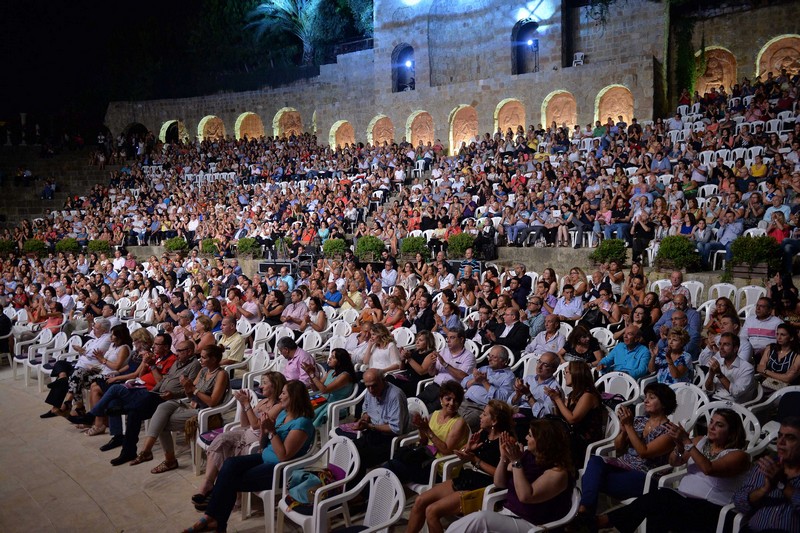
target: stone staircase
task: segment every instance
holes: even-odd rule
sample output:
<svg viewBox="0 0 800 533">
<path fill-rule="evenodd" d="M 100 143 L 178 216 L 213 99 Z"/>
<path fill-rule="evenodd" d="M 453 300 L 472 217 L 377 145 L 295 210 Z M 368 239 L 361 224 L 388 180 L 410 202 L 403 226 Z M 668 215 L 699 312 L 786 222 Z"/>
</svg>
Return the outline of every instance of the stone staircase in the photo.
<svg viewBox="0 0 800 533">
<path fill-rule="evenodd" d="M 39 154 L 40 148 L 36 146 L 28 147 L 4 147 L 0 152 L 0 170 L 4 174 L 3 193 L 0 197 L 0 226 L 13 227 L 23 219 L 32 219 L 43 216 L 47 209 L 58 210 L 62 209 L 66 198 L 71 195 L 83 195 L 96 184 L 107 184 L 109 180 L 109 172 L 119 167 L 106 166 L 104 170 L 88 165 L 89 150 L 85 149 L 72 152 L 67 151 L 47 159 L 41 158 Z M 42 200 L 41 195 L 44 185 L 44 179 L 54 178 L 57 184 L 57 190 L 52 200 Z M 29 169 L 37 179 L 26 184 L 18 183 L 14 178 L 19 167 Z"/>
</svg>

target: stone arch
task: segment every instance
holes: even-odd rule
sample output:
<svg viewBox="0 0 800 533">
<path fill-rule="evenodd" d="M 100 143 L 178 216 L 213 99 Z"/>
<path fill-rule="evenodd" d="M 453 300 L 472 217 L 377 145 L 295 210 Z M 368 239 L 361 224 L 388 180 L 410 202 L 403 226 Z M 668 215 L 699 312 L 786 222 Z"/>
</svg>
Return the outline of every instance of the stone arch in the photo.
<svg viewBox="0 0 800 533">
<path fill-rule="evenodd" d="M 704 73 L 697 78 L 694 89 L 702 95 L 709 91 L 712 87 L 717 88 L 721 85 L 727 88 L 731 87 L 738 81 L 737 70 L 737 60 L 731 51 L 723 47 L 717 46 L 710 46 L 705 49 L 706 68 Z M 701 50 L 695 54 L 697 64 L 701 62 Z"/>
<path fill-rule="evenodd" d="M 539 23 L 529 17 L 519 21 L 515 25 L 512 30 L 511 37 L 511 45 L 512 75 L 521 74 L 539 71 L 539 44 L 538 33 Z"/>
<path fill-rule="evenodd" d="M 623 85 L 617 84 L 613 84 L 602 89 L 597 95 L 595 100 L 594 121 L 600 120 L 604 124 L 609 115 L 616 124 L 618 115 L 622 115 L 623 119 L 626 123 L 630 123 L 634 115 L 634 99 L 630 90 Z"/>
<path fill-rule="evenodd" d="M 329 143 L 332 148 L 334 148 L 348 144 L 355 144 L 355 133 L 352 125 L 347 120 L 339 120 L 332 125 L 329 136 Z"/>
<path fill-rule="evenodd" d="M 494 131 L 501 131 L 504 135 L 508 128 L 516 133 L 517 127 L 521 125 L 524 129 L 526 122 L 526 110 L 524 104 L 519 100 L 515 98 L 506 98 L 498 103 L 494 113 Z"/>
<path fill-rule="evenodd" d="M 197 133 L 197 138 L 201 141 L 205 140 L 224 139 L 226 134 L 224 123 L 220 118 L 214 115 L 208 115 L 201 119 L 198 124 Z"/>
<path fill-rule="evenodd" d="M 786 68 L 789 75 L 800 74 L 800 35 L 796 34 L 784 34 L 773 38 L 764 45 L 759 52 L 756 59 L 756 75 L 766 76 L 771 70 L 776 77 L 779 75 L 782 68 Z"/>
<path fill-rule="evenodd" d="M 395 47 L 391 55 L 392 92 L 399 92 L 415 90 L 415 66 L 414 49 L 409 43 L 401 43 Z"/>
<path fill-rule="evenodd" d="M 163 123 L 160 129 L 159 138 L 161 142 L 171 143 L 179 141 L 184 142 L 189 141 L 190 137 L 188 131 L 183 122 L 176 119 L 172 119 Z"/>
<path fill-rule="evenodd" d="M 300 113 L 294 108 L 290 107 L 283 107 L 275 115 L 272 122 L 273 130 L 273 134 L 276 138 L 280 137 L 293 135 L 297 136 L 301 135 L 303 131 L 302 120 Z"/>
<path fill-rule="evenodd" d="M 477 112 L 473 106 L 462 104 L 453 109 L 450 114 L 449 119 L 449 143 L 451 156 L 459 152 L 458 151 L 462 143 L 469 144 L 477 139 L 478 135 L 478 121 Z"/>
<path fill-rule="evenodd" d="M 140 139 L 144 139 L 147 135 L 148 131 L 147 127 L 140 123 L 136 122 L 132 122 L 125 127 L 123 131 L 124 135 L 134 135 Z"/>
<path fill-rule="evenodd" d="M 370 122 L 367 128 L 367 142 L 375 146 L 381 145 L 385 142 L 390 144 L 394 142 L 395 135 L 393 123 L 390 118 L 385 115 L 380 114 L 375 116 Z"/>
<path fill-rule="evenodd" d="M 237 139 L 241 139 L 245 137 L 249 139 L 259 138 L 264 136 L 265 132 L 262 120 L 258 115 L 252 112 L 245 112 L 240 114 L 235 123 L 235 135 Z"/>
<path fill-rule="evenodd" d="M 554 120 L 558 126 L 565 124 L 569 127 L 573 126 L 577 123 L 577 105 L 574 96 L 568 91 L 562 89 L 553 91 L 546 96 L 541 105 L 541 119 L 544 127 L 548 127 Z"/>
<path fill-rule="evenodd" d="M 434 125 L 432 117 L 427 111 L 421 110 L 415 110 L 408 118 L 406 124 L 406 139 L 416 148 L 421 143 L 424 145 L 434 142 Z"/>
</svg>

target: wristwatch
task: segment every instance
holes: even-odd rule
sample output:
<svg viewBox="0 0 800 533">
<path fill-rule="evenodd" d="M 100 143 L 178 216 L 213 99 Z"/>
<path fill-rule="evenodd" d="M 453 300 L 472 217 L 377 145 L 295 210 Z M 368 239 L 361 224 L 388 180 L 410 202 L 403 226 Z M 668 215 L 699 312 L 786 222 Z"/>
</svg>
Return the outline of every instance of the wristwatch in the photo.
<svg viewBox="0 0 800 533">
<path fill-rule="evenodd" d="M 511 464 L 512 468 L 522 468 L 522 463 L 521 459 L 516 461 Z"/>
</svg>

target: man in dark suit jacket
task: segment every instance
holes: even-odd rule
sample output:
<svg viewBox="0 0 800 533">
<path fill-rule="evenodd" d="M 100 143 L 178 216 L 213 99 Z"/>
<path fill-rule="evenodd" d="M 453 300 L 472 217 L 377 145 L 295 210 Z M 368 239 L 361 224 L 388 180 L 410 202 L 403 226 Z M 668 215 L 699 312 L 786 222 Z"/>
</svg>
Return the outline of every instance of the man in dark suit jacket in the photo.
<svg viewBox="0 0 800 533">
<path fill-rule="evenodd" d="M 519 321 L 519 311 L 512 308 L 506 308 L 504 312 L 503 323 L 497 325 L 494 330 L 488 332 L 485 340 L 489 342 L 493 345 L 501 345 L 507 347 L 518 357 L 527 344 L 529 339 L 529 329 L 527 325 Z"/>
<path fill-rule="evenodd" d="M 431 307 L 432 299 L 429 295 L 426 294 L 420 297 L 420 307 L 413 322 L 413 324 L 416 328 L 417 333 L 424 331 L 432 331 L 435 324 L 434 313 Z"/>
</svg>

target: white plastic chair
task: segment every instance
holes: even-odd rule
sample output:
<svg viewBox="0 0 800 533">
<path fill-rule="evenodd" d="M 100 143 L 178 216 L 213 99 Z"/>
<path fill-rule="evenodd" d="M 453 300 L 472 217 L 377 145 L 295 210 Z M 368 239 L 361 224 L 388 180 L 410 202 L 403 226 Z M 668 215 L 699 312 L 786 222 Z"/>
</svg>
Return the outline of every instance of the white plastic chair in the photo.
<svg viewBox="0 0 800 533">
<path fill-rule="evenodd" d="M 690 291 L 691 300 L 690 304 L 695 307 L 701 300 L 702 294 L 705 289 L 705 287 L 703 283 L 699 281 L 693 280 L 682 282 L 682 286 L 686 287 Z"/>
<path fill-rule="evenodd" d="M 392 335 L 399 349 L 400 348 L 405 348 L 414 345 L 415 341 L 415 337 L 413 333 L 410 328 L 400 327 L 392 331 Z"/>
<path fill-rule="evenodd" d="M 310 354 L 314 355 L 319 352 L 323 344 L 322 337 L 318 332 L 311 330 L 307 330 L 297 339 L 297 344 Z"/>
<path fill-rule="evenodd" d="M 258 322 L 253 327 L 252 334 L 253 332 L 253 342 L 251 351 L 254 351 L 263 346 L 265 346 L 273 334 L 274 328 L 269 324 L 265 322 Z"/>
<path fill-rule="evenodd" d="M 331 336 L 333 337 L 337 336 L 347 338 L 352 332 L 352 328 L 351 324 L 344 320 L 340 319 L 332 323 L 331 330 Z"/>
<path fill-rule="evenodd" d="M 604 327 L 597 327 L 590 330 L 591 335 L 597 339 L 600 344 L 601 348 L 607 353 L 615 346 L 617 342 L 613 335 L 611 331 Z"/>
<path fill-rule="evenodd" d="M 749 285 L 737 289 L 735 299 L 735 305 L 736 309 L 741 309 L 743 306 L 743 298 L 746 302 L 746 305 L 754 305 L 760 297 L 766 296 L 767 290 L 765 286 Z"/>
<path fill-rule="evenodd" d="M 737 288 L 735 285 L 728 283 L 717 283 L 708 288 L 708 300 L 715 300 L 721 297 L 728 297 L 732 302 L 735 298 Z"/>
<path fill-rule="evenodd" d="M 708 300 L 700 305 L 696 308 L 697 312 L 704 316 L 703 326 L 707 326 L 711 319 L 712 314 L 714 310 L 716 304 L 716 300 Z"/>
<path fill-rule="evenodd" d="M 701 407 L 710 402 L 707 394 L 699 387 L 693 384 L 685 383 L 677 383 L 669 385 L 676 394 L 677 404 L 677 408 L 669 417 L 672 422 L 678 424 L 683 424 L 690 420 L 699 409 Z"/>
<path fill-rule="evenodd" d="M 609 372 L 596 380 L 595 385 L 598 389 L 602 388 L 603 392 L 611 394 L 619 394 L 626 399 L 621 405 L 633 405 L 638 399 L 640 395 L 640 387 L 638 382 L 630 375 L 622 372 Z"/>
<path fill-rule="evenodd" d="M 717 409 L 724 408 L 735 411 L 741 418 L 743 423 L 748 443 L 746 449 L 750 453 L 758 448 L 761 435 L 761 424 L 751 410 L 743 406 L 732 401 L 713 401 L 699 407 L 691 418 L 685 425 L 686 430 L 690 433 L 699 419 L 704 418 L 708 422 L 713 414 Z"/>
<path fill-rule="evenodd" d="M 328 498 L 320 503 L 316 520 L 312 530 L 316 533 L 327 533 L 329 529 L 329 520 L 333 509 L 346 508 L 347 502 L 367 488 L 369 492 L 369 498 L 366 512 L 361 525 L 366 526 L 361 533 L 388 532 L 390 526 L 399 520 L 404 510 L 406 499 L 402 485 L 394 473 L 384 468 L 378 468 L 368 473 L 357 486 L 342 494 Z"/>
<path fill-rule="evenodd" d="M 320 504 L 324 499 L 324 494 L 337 490 L 343 490 L 344 485 L 354 478 L 360 467 L 360 456 L 354 442 L 349 438 L 338 436 L 327 442 L 318 452 L 287 465 L 283 473 L 282 497 L 278 504 L 277 517 L 277 531 L 284 531 L 284 518 L 288 519 L 301 527 L 303 531 L 313 531 L 311 526 L 319 520 L 317 515 L 321 510 Z M 312 515 L 305 515 L 288 508 L 285 497 L 288 493 L 288 485 L 293 472 L 302 468 L 319 464 L 326 465 L 334 465 L 342 469 L 345 474 L 343 478 L 321 487 L 314 492 L 312 507 L 314 511 Z M 340 509 L 344 512 L 346 525 L 350 526 L 350 515 L 345 502 Z M 330 515 L 326 513 L 326 518 L 330 519 Z"/>
<path fill-rule="evenodd" d="M 654 292 L 660 296 L 661 290 L 671 285 L 671 279 L 661 279 L 652 282 L 650 286 L 650 292 Z"/>
<path fill-rule="evenodd" d="M 37 376 L 39 394 L 43 392 L 43 384 L 44 378 L 49 376 L 52 370 L 58 355 L 62 353 L 67 347 L 67 343 L 68 339 L 66 333 L 60 331 L 52 340 L 51 345 L 46 348 L 42 347 L 37 349 L 33 358 L 30 358 L 25 361 L 25 373 L 26 387 L 28 384 L 29 376 L 29 372 L 35 372 Z"/>
<path fill-rule="evenodd" d="M 11 362 L 13 379 L 16 379 L 16 370 L 18 365 L 25 365 L 27 360 L 31 354 L 31 349 L 35 351 L 37 347 L 44 345 L 45 347 L 51 341 L 53 337 L 52 333 L 49 329 L 45 328 L 38 333 L 34 338 L 26 341 L 17 341 L 14 346 L 14 353 Z"/>
<path fill-rule="evenodd" d="M 347 309 L 341 312 L 340 318 L 345 321 L 352 325 L 357 321 L 359 317 L 359 312 L 354 309 Z"/>
</svg>

